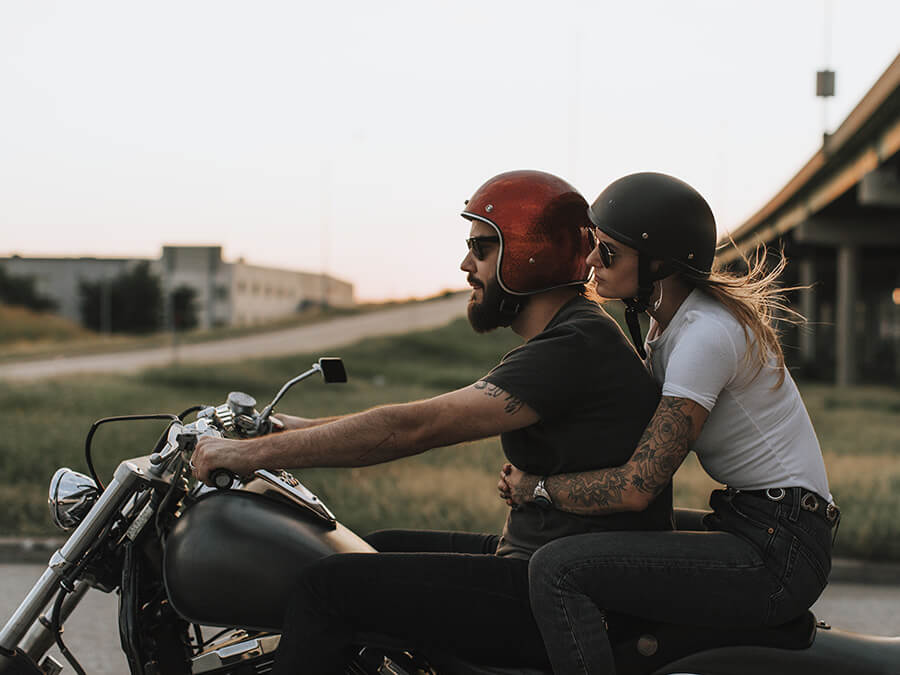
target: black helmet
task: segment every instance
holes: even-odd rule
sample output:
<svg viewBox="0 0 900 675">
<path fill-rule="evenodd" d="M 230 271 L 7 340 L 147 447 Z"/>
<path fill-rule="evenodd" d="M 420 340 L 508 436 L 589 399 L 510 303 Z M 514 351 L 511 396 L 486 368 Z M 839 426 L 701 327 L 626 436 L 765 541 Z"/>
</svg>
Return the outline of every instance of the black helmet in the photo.
<svg viewBox="0 0 900 675">
<path fill-rule="evenodd" d="M 637 315 L 648 308 L 654 282 L 679 270 L 690 276 L 708 277 L 711 271 L 717 239 L 715 219 L 705 199 L 687 183 L 666 174 L 643 172 L 629 175 L 615 181 L 605 188 L 589 208 L 588 214 L 592 224 L 612 238 L 638 251 L 638 295 L 633 298 L 623 299 L 626 305 L 626 319 L 636 348 L 642 358 L 646 358 Z M 651 273 L 651 260 L 663 261 L 663 266 Z"/>
<path fill-rule="evenodd" d="M 609 236 L 647 255 L 652 259 L 666 261 L 676 268 L 693 275 L 708 276 L 711 270 L 717 239 L 714 215 L 705 199 L 692 187 L 679 179 L 660 173 L 645 172 L 628 175 L 613 182 L 598 196 L 589 209 L 589 218 L 594 225 Z"/>
</svg>

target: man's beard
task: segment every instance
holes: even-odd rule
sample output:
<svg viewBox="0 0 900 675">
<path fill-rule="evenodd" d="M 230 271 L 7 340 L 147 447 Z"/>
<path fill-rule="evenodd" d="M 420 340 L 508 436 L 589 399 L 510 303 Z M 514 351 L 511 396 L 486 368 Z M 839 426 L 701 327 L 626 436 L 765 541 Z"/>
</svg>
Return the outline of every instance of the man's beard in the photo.
<svg viewBox="0 0 900 675">
<path fill-rule="evenodd" d="M 518 314 L 518 310 L 524 305 L 525 299 L 514 296 L 504 291 L 500 286 L 496 278 L 492 278 L 482 286 L 482 299 L 480 303 L 470 299 L 467 310 L 468 321 L 476 333 L 487 333 L 499 327 L 508 327 Z"/>
</svg>

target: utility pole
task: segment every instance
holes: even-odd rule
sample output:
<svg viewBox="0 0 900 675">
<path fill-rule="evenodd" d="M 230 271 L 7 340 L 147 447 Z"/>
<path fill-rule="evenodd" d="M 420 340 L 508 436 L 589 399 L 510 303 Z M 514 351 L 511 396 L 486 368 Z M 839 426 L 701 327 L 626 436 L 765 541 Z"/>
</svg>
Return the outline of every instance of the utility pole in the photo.
<svg viewBox="0 0 900 675">
<path fill-rule="evenodd" d="M 832 0 L 824 0 L 824 69 L 817 72 L 816 83 L 816 95 L 822 99 L 823 148 L 827 151 L 829 137 L 828 110 L 828 99 L 835 95 L 835 72 L 830 69 L 831 53 L 831 36 Z"/>
<path fill-rule="evenodd" d="M 175 275 L 177 249 L 173 247 L 163 247 L 162 268 L 164 304 L 165 328 L 170 333 L 171 357 L 172 363 L 178 363 L 178 343 L 175 317 L 174 296 L 174 273 Z"/>
<path fill-rule="evenodd" d="M 101 333 L 108 338 L 111 334 L 111 306 L 112 284 L 112 277 L 107 270 L 100 282 L 100 300 L 101 310 L 100 325 Z"/>
<path fill-rule="evenodd" d="M 580 147 L 580 117 L 581 95 L 581 63 L 582 59 L 581 50 L 582 35 L 580 28 L 575 28 L 574 52 L 573 56 L 574 62 L 573 72 L 574 81 L 570 91 L 569 104 L 569 126 L 568 143 L 569 149 L 568 166 L 568 179 L 577 184 L 578 159 Z"/>
<path fill-rule="evenodd" d="M 320 291 L 321 295 L 320 302 L 322 309 L 329 305 L 328 297 L 328 285 L 327 276 L 329 264 L 330 244 L 330 226 L 332 203 L 332 178 L 330 161 L 326 159 L 321 164 L 321 201 L 320 208 L 321 230 L 320 253 L 321 261 Z"/>
</svg>

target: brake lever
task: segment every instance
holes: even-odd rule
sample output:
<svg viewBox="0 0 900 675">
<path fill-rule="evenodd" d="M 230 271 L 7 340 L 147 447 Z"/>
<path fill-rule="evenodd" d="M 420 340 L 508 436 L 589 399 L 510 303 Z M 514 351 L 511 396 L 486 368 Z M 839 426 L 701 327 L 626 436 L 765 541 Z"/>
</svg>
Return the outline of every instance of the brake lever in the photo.
<svg viewBox="0 0 900 675">
<path fill-rule="evenodd" d="M 182 440 L 187 435 L 183 425 L 173 423 L 169 428 L 167 441 L 163 450 L 150 455 L 149 459 L 151 466 L 150 471 L 157 476 L 161 476 L 173 455 L 180 451 Z M 194 447 L 196 444 L 196 434 L 194 434 Z"/>
</svg>

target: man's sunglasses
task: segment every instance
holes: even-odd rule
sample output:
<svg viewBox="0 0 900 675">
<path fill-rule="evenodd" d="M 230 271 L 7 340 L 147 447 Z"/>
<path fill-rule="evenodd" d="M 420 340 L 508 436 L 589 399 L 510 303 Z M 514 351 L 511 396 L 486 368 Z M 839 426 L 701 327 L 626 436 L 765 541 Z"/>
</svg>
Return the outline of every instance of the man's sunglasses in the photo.
<svg viewBox="0 0 900 675">
<path fill-rule="evenodd" d="M 467 239 L 466 241 L 468 249 L 477 260 L 481 261 L 485 259 L 486 255 L 484 244 L 489 242 L 496 243 L 500 241 L 500 236 L 475 236 Z"/>
</svg>

